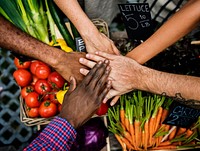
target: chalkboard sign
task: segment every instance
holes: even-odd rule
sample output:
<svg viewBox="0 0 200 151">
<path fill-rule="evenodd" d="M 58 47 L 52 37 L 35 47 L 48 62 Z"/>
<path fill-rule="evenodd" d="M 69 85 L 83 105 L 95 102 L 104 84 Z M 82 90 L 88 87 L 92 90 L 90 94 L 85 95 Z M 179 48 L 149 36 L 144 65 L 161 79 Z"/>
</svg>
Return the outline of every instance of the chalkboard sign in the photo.
<svg viewBox="0 0 200 151">
<path fill-rule="evenodd" d="M 77 37 L 76 39 L 75 37 L 76 47 L 77 51 L 82 52 L 86 52 L 86 49 L 85 44 L 82 38 L 81 37 Z"/>
<path fill-rule="evenodd" d="M 129 39 L 136 40 L 144 40 L 148 38 L 152 33 L 153 29 L 151 20 L 151 16 L 148 3 L 131 3 L 129 4 L 120 4 L 118 5 L 124 22 Z"/>
<path fill-rule="evenodd" d="M 200 110 L 192 108 L 189 107 L 179 103 L 175 101 L 174 101 L 172 105 L 172 108 L 171 108 L 168 116 L 163 123 L 166 124 L 178 126 L 187 128 L 191 126 L 192 124 L 196 122 L 200 114 Z"/>
</svg>

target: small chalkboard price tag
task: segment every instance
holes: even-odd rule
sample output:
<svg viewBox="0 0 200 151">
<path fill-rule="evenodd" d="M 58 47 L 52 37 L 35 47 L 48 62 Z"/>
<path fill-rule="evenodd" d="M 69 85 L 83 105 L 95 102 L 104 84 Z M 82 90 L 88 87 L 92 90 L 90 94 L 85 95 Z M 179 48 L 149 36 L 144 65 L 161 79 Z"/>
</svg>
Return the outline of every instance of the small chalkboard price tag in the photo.
<svg viewBox="0 0 200 151">
<path fill-rule="evenodd" d="M 187 106 L 174 101 L 172 105 L 171 105 L 172 107 L 169 112 L 169 115 L 168 116 L 163 123 L 166 124 L 178 126 L 188 128 L 194 123 L 195 123 L 200 115 L 200 110 L 192 108 Z"/>
<path fill-rule="evenodd" d="M 76 46 L 77 51 L 82 52 L 86 52 L 86 49 L 85 44 L 82 38 L 81 37 L 77 37 L 75 38 Z"/>
<path fill-rule="evenodd" d="M 128 4 L 118 4 L 122 17 L 124 23 L 126 28 L 127 34 L 129 39 L 136 40 L 144 40 L 148 38 L 152 33 L 153 29 L 151 20 L 151 16 L 148 3 L 130 3 Z"/>
</svg>

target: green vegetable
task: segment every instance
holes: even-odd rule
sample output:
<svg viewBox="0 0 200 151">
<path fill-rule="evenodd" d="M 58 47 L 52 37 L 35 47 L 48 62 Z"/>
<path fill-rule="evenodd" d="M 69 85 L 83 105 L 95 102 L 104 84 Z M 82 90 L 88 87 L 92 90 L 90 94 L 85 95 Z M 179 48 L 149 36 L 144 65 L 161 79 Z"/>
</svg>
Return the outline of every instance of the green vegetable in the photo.
<svg viewBox="0 0 200 151">
<path fill-rule="evenodd" d="M 48 0 L 49 9 L 54 21 L 55 21 L 56 24 L 61 34 L 69 47 L 70 47 L 74 50 L 76 50 L 75 43 L 75 42 L 72 37 L 65 24 L 64 20 L 60 19 L 61 13 L 59 9 L 52 0 L 50 0 L 49 2 Z"/>
<path fill-rule="evenodd" d="M 47 23 L 46 14 L 43 8 L 43 4 L 41 0 L 1 0 L 0 5 L 0 13 L 11 22 L 22 30 L 26 32 L 32 36 L 48 44 L 49 42 L 48 27 Z"/>
</svg>

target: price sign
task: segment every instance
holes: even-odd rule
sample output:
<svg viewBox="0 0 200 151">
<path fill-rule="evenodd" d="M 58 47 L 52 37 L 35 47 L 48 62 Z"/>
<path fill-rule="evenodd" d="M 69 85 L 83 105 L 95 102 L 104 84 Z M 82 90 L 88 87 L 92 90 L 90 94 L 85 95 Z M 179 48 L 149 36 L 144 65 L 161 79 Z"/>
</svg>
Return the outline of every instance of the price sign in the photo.
<svg viewBox="0 0 200 151">
<path fill-rule="evenodd" d="M 86 52 L 86 49 L 85 44 L 82 38 L 81 37 L 77 37 L 76 39 L 75 37 L 76 47 L 77 51 L 82 52 Z"/>
<path fill-rule="evenodd" d="M 148 38 L 152 33 L 153 29 L 152 27 L 151 16 L 148 3 L 133 3 L 129 4 L 120 4 L 118 5 L 126 28 L 127 34 L 130 39 L 137 40 L 144 40 Z"/>
<path fill-rule="evenodd" d="M 199 110 L 192 108 L 189 107 L 184 105 L 177 102 L 175 102 L 172 104 L 172 108 L 171 108 L 168 116 L 163 123 L 167 124 L 172 125 L 188 128 L 189 127 L 195 122 L 196 122 L 200 114 L 200 110 Z"/>
</svg>

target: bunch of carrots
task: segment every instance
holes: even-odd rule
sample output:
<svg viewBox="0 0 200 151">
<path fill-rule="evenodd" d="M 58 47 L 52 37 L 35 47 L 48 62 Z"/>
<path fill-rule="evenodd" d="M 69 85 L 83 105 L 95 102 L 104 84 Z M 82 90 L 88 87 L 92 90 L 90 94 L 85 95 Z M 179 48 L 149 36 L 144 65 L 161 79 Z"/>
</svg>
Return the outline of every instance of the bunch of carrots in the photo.
<svg viewBox="0 0 200 151">
<path fill-rule="evenodd" d="M 130 150 L 142 150 L 153 149 L 157 150 L 164 149 L 194 148 L 199 143 L 197 130 L 200 125 L 200 118 L 193 126 L 189 128 L 185 128 L 174 126 L 168 125 L 163 123 L 169 112 L 169 108 L 173 100 L 164 96 L 157 95 L 153 94 L 146 94 L 146 92 L 144 97 L 141 91 L 136 91 L 126 94 L 120 97 L 120 104 L 116 105 L 108 109 L 108 115 L 109 123 L 108 130 L 112 132 L 122 147 L 123 151 Z"/>
</svg>

